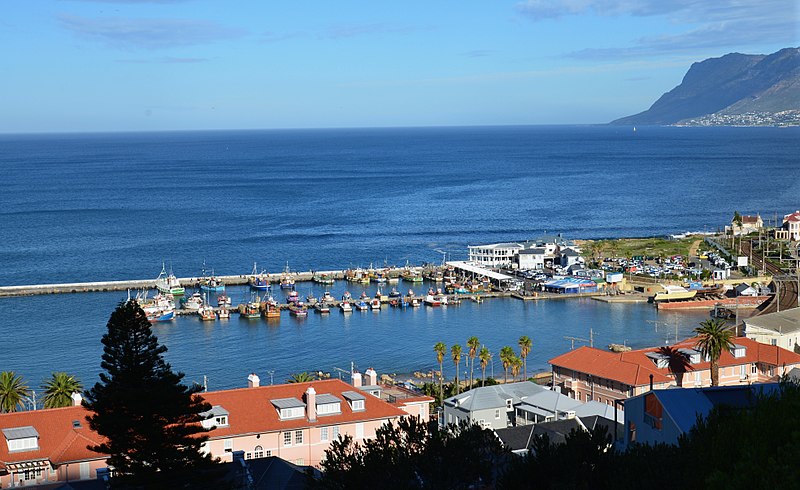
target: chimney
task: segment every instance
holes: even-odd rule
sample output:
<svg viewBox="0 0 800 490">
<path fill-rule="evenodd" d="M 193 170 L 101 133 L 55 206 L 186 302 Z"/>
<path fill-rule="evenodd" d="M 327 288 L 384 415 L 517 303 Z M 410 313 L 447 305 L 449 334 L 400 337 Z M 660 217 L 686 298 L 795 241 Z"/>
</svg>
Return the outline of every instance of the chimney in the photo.
<svg viewBox="0 0 800 490">
<path fill-rule="evenodd" d="M 372 386 L 377 385 L 377 375 L 376 371 L 372 368 L 370 366 L 365 372 L 365 377 L 366 375 L 365 381 L 367 385 L 371 385 Z"/>
<path fill-rule="evenodd" d="M 649 377 L 649 385 L 650 391 L 653 391 L 654 386 L 653 383 L 654 378 L 653 374 L 650 374 Z"/>
<path fill-rule="evenodd" d="M 360 388 L 362 385 L 362 377 L 360 373 L 356 371 L 351 372 L 351 377 L 352 385 L 355 387 Z"/>
<path fill-rule="evenodd" d="M 305 393 L 306 409 L 307 417 L 309 422 L 313 422 L 316 421 L 316 392 L 312 386 L 309 386 Z"/>
<path fill-rule="evenodd" d="M 257 374 L 253 373 L 251 373 L 248 377 L 247 379 L 249 388 L 259 387 L 260 381 L 260 379 Z"/>
<path fill-rule="evenodd" d="M 72 402 L 72 406 L 81 406 L 82 404 L 82 397 L 80 393 L 78 392 L 73 392 L 71 395 Z"/>
<path fill-rule="evenodd" d="M 567 419 L 574 419 L 576 415 L 575 411 L 571 410 L 565 412 L 566 418 Z"/>
</svg>

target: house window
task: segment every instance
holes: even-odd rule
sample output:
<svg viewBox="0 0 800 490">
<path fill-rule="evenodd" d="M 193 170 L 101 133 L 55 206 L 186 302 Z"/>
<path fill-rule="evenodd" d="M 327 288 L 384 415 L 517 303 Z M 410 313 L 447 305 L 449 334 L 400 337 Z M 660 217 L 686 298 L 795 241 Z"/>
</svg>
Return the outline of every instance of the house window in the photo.
<svg viewBox="0 0 800 490">
<path fill-rule="evenodd" d="M 305 411 L 304 407 L 293 407 L 291 408 L 282 408 L 280 411 L 280 418 L 285 420 L 286 419 L 290 419 L 303 417 L 305 415 Z"/>
<path fill-rule="evenodd" d="M 757 364 L 755 363 L 753 363 L 751 367 L 751 374 L 757 374 Z"/>
<path fill-rule="evenodd" d="M 265 457 L 271 457 L 272 455 L 272 451 L 270 450 L 266 450 L 265 453 Z"/>
<path fill-rule="evenodd" d="M 28 469 L 24 470 L 23 479 L 26 480 L 32 480 L 40 478 L 42 474 L 42 469 L 40 468 L 36 468 L 38 469 Z"/>
<path fill-rule="evenodd" d="M 320 430 L 320 440 L 323 441 L 328 441 L 329 439 L 328 431 L 328 427 L 321 427 Z"/>
<path fill-rule="evenodd" d="M 317 405 L 317 415 L 337 414 L 341 412 L 340 403 L 326 403 Z"/>
<path fill-rule="evenodd" d="M 359 411 L 364 410 L 364 400 L 353 400 L 352 403 L 352 410 L 355 411 Z"/>
<path fill-rule="evenodd" d="M 287 431 L 283 433 L 284 438 L 283 442 L 284 446 L 291 446 L 292 438 L 292 433 Z"/>
<path fill-rule="evenodd" d="M 339 435 L 339 427 L 337 426 L 333 426 L 331 431 L 331 435 L 332 439 L 337 439 Z"/>
<path fill-rule="evenodd" d="M 298 465 L 304 465 L 304 458 L 299 458 L 295 460 L 295 464 Z"/>
<path fill-rule="evenodd" d="M 507 399 L 506 402 L 506 408 L 509 410 L 513 409 L 512 408 L 512 404 L 513 400 L 511 399 Z"/>
<path fill-rule="evenodd" d="M 245 459 L 252 459 L 252 453 L 248 452 L 245 455 Z"/>
<path fill-rule="evenodd" d="M 295 444 L 303 444 L 303 431 L 301 430 L 296 430 L 295 433 Z"/>
<path fill-rule="evenodd" d="M 33 450 L 38 449 L 38 437 L 23 437 L 25 438 L 13 439 L 7 440 L 7 443 L 9 452 L 22 451 Z"/>
<path fill-rule="evenodd" d="M 364 424 L 360 422 L 356 424 L 356 439 L 363 439 L 364 437 Z"/>
<path fill-rule="evenodd" d="M 231 439 L 225 439 L 224 442 L 224 452 L 232 452 L 233 448 L 233 440 Z"/>
<path fill-rule="evenodd" d="M 264 456 L 264 452 L 263 447 L 259 445 L 254 448 L 253 455 L 256 458 L 263 458 Z"/>
<path fill-rule="evenodd" d="M 224 416 L 221 416 L 215 417 L 214 421 L 214 425 L 219 426 L 227 426 L 228 424 L 228 417 L 223 415 Z"/>
</svg>

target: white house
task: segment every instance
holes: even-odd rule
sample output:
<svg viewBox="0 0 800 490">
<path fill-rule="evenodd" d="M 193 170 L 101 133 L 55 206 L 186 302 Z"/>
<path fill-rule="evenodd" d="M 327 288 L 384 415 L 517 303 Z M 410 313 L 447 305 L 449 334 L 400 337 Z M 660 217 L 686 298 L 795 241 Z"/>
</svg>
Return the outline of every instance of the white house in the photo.
<svg viewBox="0 0 800 490">
<path fill-rule="evenodd" d="M 743 320 L 743 335 L 748 338 L 764 344 L 775 345 L 788 350 L 793 351 L 800 341 L 800 308 L 794 308 L 788 310 L 757 316 Z"/>
<path fill-rule="evenodd" d="M 793 213 L 785 215 L 783 219 L 783 228 L 788 232 L 788 236 L 790 240 L 796 241 L 800 241 L 800 210 Z"/>
<path fill-rule="evenodd" d="M 545 259 L 547 255 L 546 248 L 542 247 L 537 247 L 519 251 L 517 258 L 517 264 L 520 269 L 531 270 L 542 270 L 545 266 Z"/>
<path fill-rule="evenodd" d="M 468 246 L 469 261 L 485 267 L 493 268 L 511 266 L 517 253 L 525 248 L 521 243 L 497 243 L 495 244 Z"/>
</svg>

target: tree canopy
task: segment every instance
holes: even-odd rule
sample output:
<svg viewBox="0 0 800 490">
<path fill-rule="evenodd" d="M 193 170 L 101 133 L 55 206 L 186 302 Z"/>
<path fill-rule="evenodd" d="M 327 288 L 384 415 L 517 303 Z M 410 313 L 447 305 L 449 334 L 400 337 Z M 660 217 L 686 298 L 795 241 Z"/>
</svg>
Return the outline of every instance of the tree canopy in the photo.
<svg viewBox="0 0 800 490">
<path fill-rule="evenodd" d="M 101 338 L 104 348 L 101 365 L 100 381 L 85 394 L 84 405 L 94 413 L 87 417 L 92 430 L 105 437 L 106 441 L 96 446 L 89 446 L 94 451 L 109 455 L 108 464 L 116 470 L 111 485 L 122 488 L 213 488 L 218 475 L 214 468 L 215 462 L 209 455 L 201 453 L 201 446 L 207 440 L 206 429 L 201 426 L 202 413 L 212 408 L 197 393 L 203 389 L 198 385 L 188 387 L 181 383 L 183 373 L 175 373 L 161 355 L 168 349 L 160 344 L 153 334 L 145 313 L 134 300 L 120 303 L 107 323 L 108 332 Z"/>
</svg>

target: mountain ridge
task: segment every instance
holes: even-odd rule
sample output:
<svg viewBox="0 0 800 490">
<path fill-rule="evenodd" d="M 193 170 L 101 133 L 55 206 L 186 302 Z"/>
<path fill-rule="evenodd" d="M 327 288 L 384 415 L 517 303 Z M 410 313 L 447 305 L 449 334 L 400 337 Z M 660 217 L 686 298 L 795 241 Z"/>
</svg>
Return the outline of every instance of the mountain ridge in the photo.
<svg viewBox="0 0 800 490">
<path fill-rule="evenodd" d="M 614 120 L 610 124 L 626 125 L 637 124 L 667 125 L 724 116 L 718 120 L 728 120 L 731 116 L 758 113 L 772 114 L 800 110 L 800 48 L 791 47 L 782 49 L 769 55 L 751 55 L 739 53 L 731 53 L 692 64 L 679 85 L 663 95 L 646 111 Z"/>
</svg>

